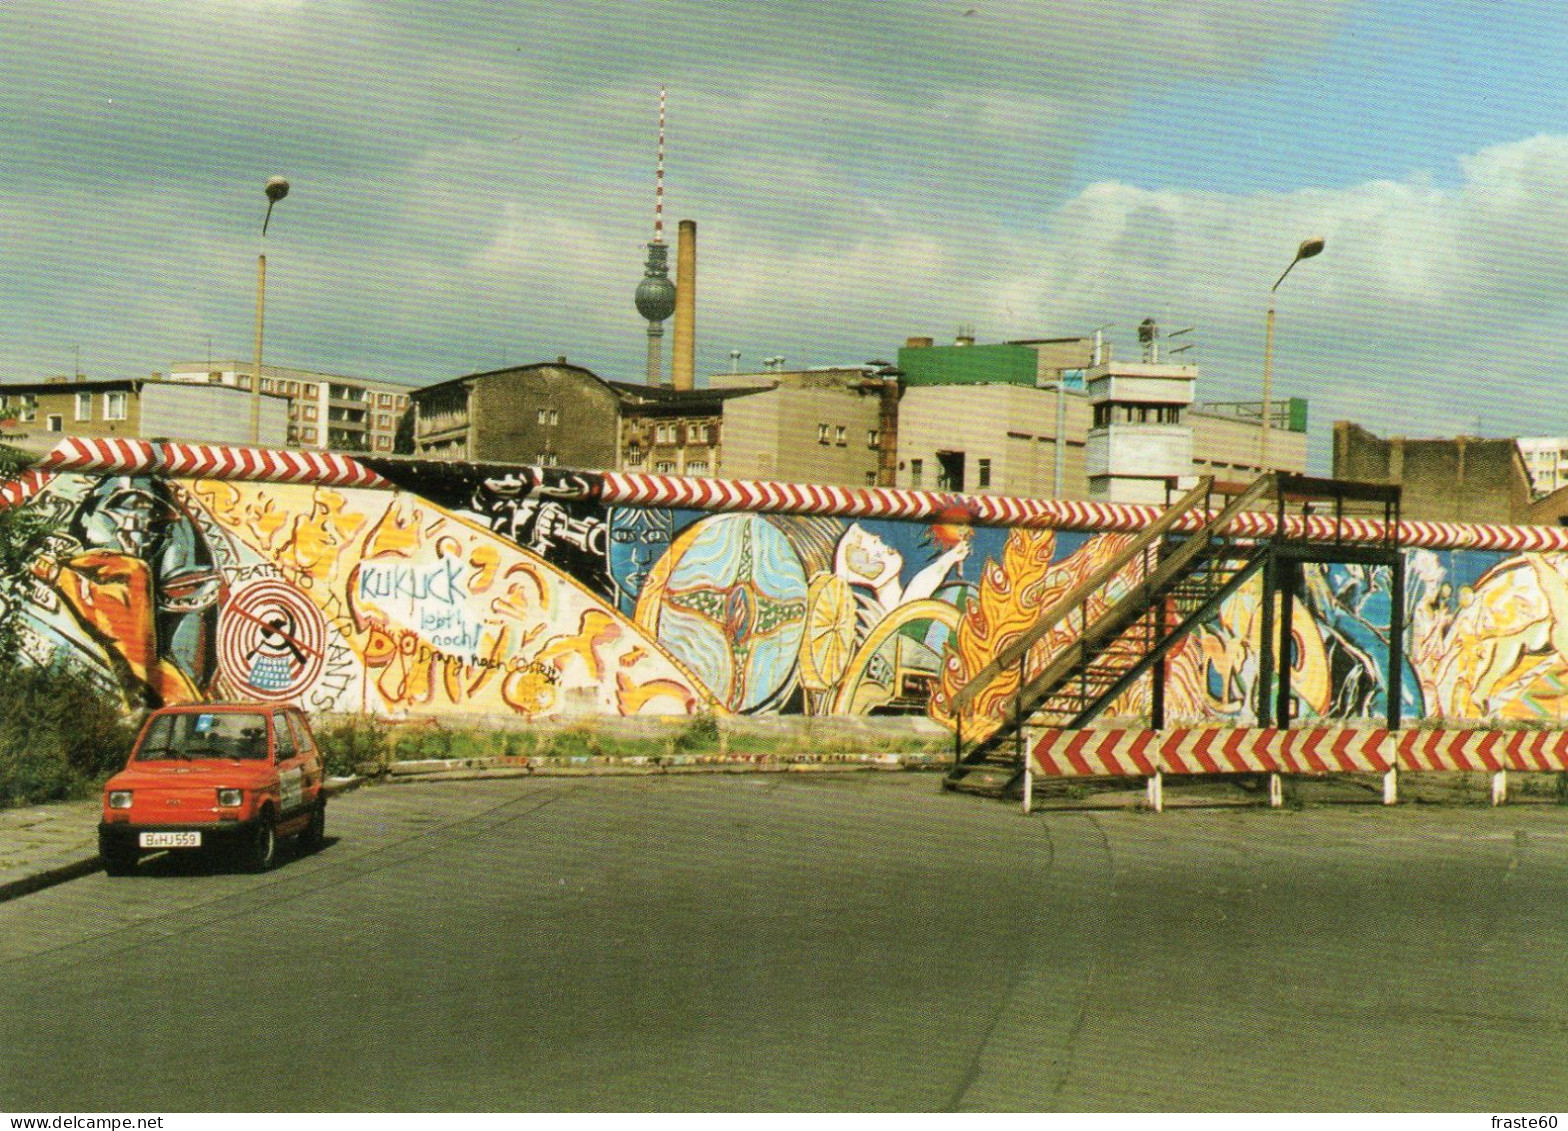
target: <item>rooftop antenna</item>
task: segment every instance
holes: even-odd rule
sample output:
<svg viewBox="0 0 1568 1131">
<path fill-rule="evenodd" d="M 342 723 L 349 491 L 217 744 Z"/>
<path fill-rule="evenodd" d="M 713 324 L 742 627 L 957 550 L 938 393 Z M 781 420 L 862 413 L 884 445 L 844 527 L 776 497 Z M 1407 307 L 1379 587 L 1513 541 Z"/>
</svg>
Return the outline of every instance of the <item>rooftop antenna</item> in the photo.
<svg viewBox="0 0 1568 1131">
<path fill-rule="evenodd" d="M 636 291 L 635 306 L 648 325 L 646 384 L 655 386 L 661 383 L 663 322 L 673 313 L 675 306 L 675 285 L 668 277 L 668 251 L 663 239 L 663 190 L 666 90 L 661 84 L 659 103 L 659 120 L 656 177 L 654 239 L 648 244 L 644 276 Z"/>
<path fill-rule="evenodd" d="M 1114 328 L 1114 324 L 1106 324 L 1094 330 L 1094 342 L 1091 366 L 1098 366 L 1109 359 L 1105 346 L 1104 336 L 1106 331 Z"/>
</svg>

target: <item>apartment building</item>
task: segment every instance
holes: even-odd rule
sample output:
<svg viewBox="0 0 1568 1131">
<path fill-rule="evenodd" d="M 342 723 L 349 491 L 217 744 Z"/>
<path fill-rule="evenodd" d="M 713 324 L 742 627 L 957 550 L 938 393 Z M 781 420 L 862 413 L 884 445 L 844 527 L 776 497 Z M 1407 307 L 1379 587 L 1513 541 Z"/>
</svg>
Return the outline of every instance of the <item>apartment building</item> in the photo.
<svg viewBox="0 0 1568 1131">
<path fill-rule="evenodd" d="M 292 447 L 389 454 L 394 451 L 399 424 L 410 405 L 411 388 L 399 384 L 263 364 L 260 392 L 285 398 L 288 406 L 287 445 Z M 171 382 L 250 389 L 254 364 L 236 361 L 218 361 L 207 363 L 178 363 L 170 371 Z"/>
</svg>

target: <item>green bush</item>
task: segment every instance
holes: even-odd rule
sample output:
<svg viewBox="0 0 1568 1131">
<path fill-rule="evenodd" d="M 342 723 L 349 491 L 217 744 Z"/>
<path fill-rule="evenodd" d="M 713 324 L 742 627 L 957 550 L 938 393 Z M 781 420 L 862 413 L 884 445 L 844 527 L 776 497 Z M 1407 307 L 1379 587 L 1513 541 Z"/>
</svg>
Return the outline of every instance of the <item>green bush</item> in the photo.
<svg viewBox="0 0 1568 1131">
<path fill-rule="evenodd" d="M 676 737 L 673 743 L 675 752 L 682 753 L 708 752 L 717 749 L 719 745 L 719 727 L 716 717 L 710 713 L 704 713 L 696 716 Z"/>
<path fill-rule="evenodd" d="M 125 765 L 137 726 L 123 715 L 117 698 L 74 669 L 24 667 L 13 662 L 0 664 L 0 807 L 93 796 L 105 779 Z"/>
<path fill-rule="evenodd" d="M 324 768 L 330 776 L 349 776 L 359 772 L 362 765 L 368 763 L 383 767 L 392 759 L 386 724 L 374 715 L 338 715 L 314 719 L 312 729 L 322 756 Z"/>
</svg>

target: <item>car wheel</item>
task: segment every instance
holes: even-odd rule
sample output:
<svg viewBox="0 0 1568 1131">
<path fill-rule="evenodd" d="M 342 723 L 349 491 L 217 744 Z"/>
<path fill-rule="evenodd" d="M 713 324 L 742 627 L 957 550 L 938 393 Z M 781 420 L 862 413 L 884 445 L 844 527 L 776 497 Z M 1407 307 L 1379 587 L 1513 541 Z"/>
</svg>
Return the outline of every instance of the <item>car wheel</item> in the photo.
<svg viewBox="0 0 1568 1131">
<path fill-rule="evenodd" d="M 121 839 L 100 836 L 99 853 L 106 873 L 110 876 L 126 876 L 135 872 L 138 856 L 138 849 Z"/>
<path fill-rule="evenodd" d="M 268 871 L 276 861 L 277 851 L 276 821 L 273 812 L 269 809 L 264 810 L 250 834 L 249 840 L 246 844 L 243 863 L 248 871 L 258 873 Z"/>
<path fill-rule="evenodd" d="M 313 810 L 308 824 L 299 836 L 298 846 L 301 853 L 315 853 L 323 847 L 325 830 L 326 800 L 323 796 Z"/>
</svg>

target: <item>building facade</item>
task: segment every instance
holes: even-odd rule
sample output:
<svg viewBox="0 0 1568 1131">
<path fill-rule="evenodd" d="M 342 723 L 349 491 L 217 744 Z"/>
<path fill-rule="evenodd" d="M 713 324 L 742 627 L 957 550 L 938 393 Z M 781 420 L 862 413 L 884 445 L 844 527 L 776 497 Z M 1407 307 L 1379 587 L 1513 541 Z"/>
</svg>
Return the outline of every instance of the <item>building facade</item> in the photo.
<svg viewBox="0 0 1568 1131">
<path fill-rule="evenodd" d="M 900 407 L 898 382 L 876 365 L 867 365 L 710 376 L 714 388 L 748 393 L 725 400 L 726 441 L 722 474 L 737 478 L 768 478 L 849 486 L 895 486 Z"/>
<path fill-rule="evenodd" d="M 620 397 L 612 386 L 583 367 L 569 364 L 563 358 L 554 363 L 539 363 L 474 374 L 439 382 L 413 391 L 413 455 L 429 458 L 581 468 L 608 469 L 618 467 Z"/>
<path fill-rule="evenodd" d="M 1401 514 L 1404 519 L 1464 523 L 1529 523 L 1540 518 L 1532 511 L 1532 483 L 1516 440 L 1467 437 L 1432 439 L 1382 438 L 1349 421 L 1337 421 L 1334 428 L 1333 475 L 1337 478 L 1401 485 Z"/>
<path fill-rule="evenodd" d="M 1532 490 L 1538 499 L 1568 486 L 1568 437 L 1521 437 L 1517 441 L 1532 483 Z"/>
<path fill-rule="evenodd" d="M 897 421 L 898 486 L 1039 497 L 1122 499 L 1157 503 L 1165 498 L 1166 480 L 1208 475 L 1227 481 L 1252 479 L 1260 472 L 1261 411 L 1257 402 L 1209 406 L 1193 403 L 1199 371 L 1195 366 L 1113 361 L 1112 343 L 1097 336 L 1027 339 L 991 345 L 960 344 L 936 347 L 929 338 L 910 338 L 898 354 L 904 389 Z M 1307 464 L 1306 401 L 1294 398 L 1273 405 L 1269 463 L 1278 469 L 1304 473 Z M 1096 394 L 1088 391 L 1091 377 L 1101 381 Z"/>
<path fill-rule="evenodd" d="M 31 448 L 49 445 L 68 435 L 95 438 L 147 439 L 162 438 L 200 443 L 248 445 L 251 441 L 250 395 L 234 387 L 197 385 L 153 378 L 91 380 L 59 378 L 42 382 L 0 385 L 0 430 L 7 438 Z M 284 397 L 264 394 L 261 407 L 261 442 L 266 446 L 283 447 L 288 439 L 288 403 Z"/>
<path fill-rule="evenodd" d="M 400 421 L 409 408 L 410 388 L 398 384 L 263 364 L 260 392 L 286 398 L 288 409 L 287 446 L 339 451 L 392 454 Z M 170 371 L 171 382 L 220 386 L 250 390 L 254 364 L 236 361 L 218 361 L 207 363 L 178 363 Z"/>
</svg>

